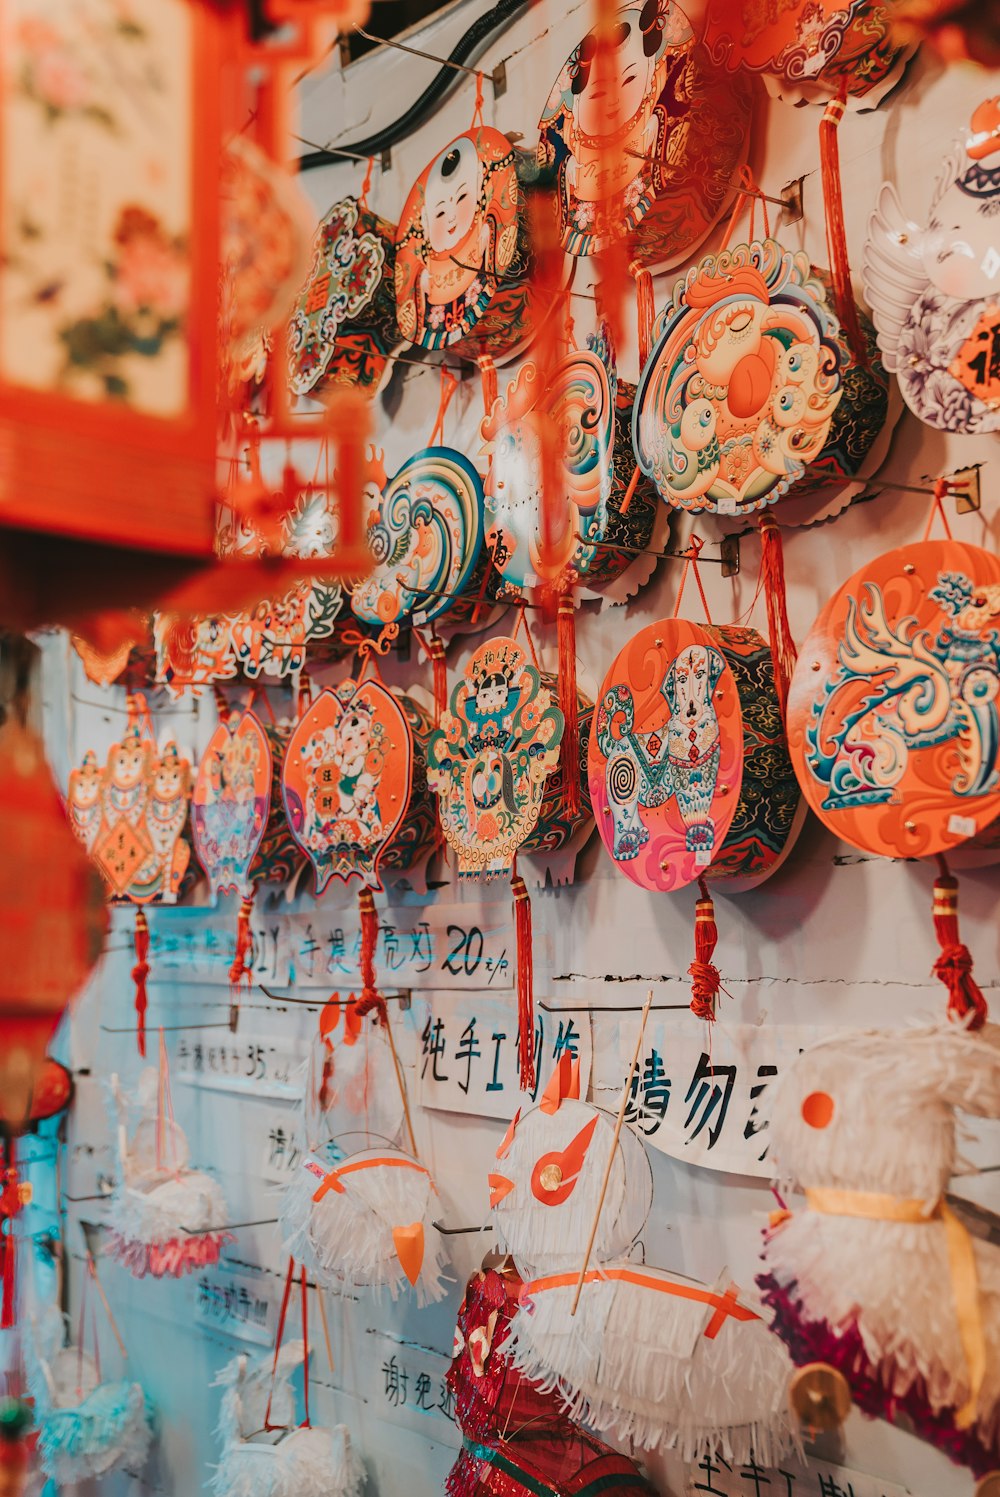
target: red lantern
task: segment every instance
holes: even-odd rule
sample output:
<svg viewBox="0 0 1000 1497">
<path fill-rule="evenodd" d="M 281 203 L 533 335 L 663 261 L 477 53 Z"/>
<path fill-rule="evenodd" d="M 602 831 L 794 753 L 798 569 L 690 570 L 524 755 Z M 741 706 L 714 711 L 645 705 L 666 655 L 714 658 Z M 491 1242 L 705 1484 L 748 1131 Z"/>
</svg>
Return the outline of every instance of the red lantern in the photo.
<svg viewBox="0 0 1000 1497">
<path fill-rule="evenodd" d="M 46 1065 L 46 1049 L 64 1008 L 82 985 L 99 956 L 108 922 L 99 879 L 70 829 L 38 738 L 12 718 L 0 733 L 0 879 L 0 1113 L 5 1131 L 17 1134 L 30 1121 L 31 1104 Z"/>
</svg>

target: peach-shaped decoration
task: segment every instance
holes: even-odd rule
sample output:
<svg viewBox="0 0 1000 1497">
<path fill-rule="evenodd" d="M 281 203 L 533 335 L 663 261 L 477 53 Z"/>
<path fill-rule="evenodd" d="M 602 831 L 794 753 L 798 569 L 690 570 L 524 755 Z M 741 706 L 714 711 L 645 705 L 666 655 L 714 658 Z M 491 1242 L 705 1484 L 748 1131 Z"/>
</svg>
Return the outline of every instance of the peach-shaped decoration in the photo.
<svg viewBox="0 0 1000 1497">
<path fill-rule="evenodd" d="M 976 835 L 1000 815 L 1000 558 L 977 547 L 951 540 L 911 544 L 876 557 L 845 583 L 823 609 L 801 650 L 789 693 L 788 735 L 795 772 L 809 804 L 835 835 L 867 852 L 892 857 L 926 856 L 944 851 Z"/>
</svg>

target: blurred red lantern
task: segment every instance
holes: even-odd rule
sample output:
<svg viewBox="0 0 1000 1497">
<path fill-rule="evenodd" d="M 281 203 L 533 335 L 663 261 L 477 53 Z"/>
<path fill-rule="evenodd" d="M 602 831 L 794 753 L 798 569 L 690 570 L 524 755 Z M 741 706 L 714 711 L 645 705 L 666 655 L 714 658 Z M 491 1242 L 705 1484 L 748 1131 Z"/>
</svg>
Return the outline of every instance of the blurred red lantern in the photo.
<svg viewBox="0 0 1000 1497">
<path fill-rule="evenodd" d="M 64 1009 L 83 984 L 99 956 L 108 922 L 100 879 L 71 830 L 37 736 L 12 718 L 0 731 L 0 902 L 0 1114 L 5 1132 L 18 1134 L 31 1122 L 32 1102 L 44 1080 L 47 1047 Z"/>
</svg>

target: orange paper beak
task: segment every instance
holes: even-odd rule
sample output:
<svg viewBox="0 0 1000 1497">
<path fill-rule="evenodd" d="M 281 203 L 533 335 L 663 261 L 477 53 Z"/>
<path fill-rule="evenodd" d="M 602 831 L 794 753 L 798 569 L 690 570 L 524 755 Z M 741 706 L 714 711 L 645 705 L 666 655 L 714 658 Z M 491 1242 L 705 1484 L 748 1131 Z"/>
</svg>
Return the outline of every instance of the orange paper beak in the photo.
<svg viewBox="0 0 1000 1497">
<path fill-rule="evenodd" d="M 393 1240 L 398 1259 L 411 1286 L 415 1286 L 421 1270 L 424 1254 L 424 1231 L 422 1223 L 418 1221 L 406 1226 L 393 1228 Z"/>
<path fill-rule="evenodd" d="M 494 1207 L 514 1190 L 514 1182 L 501 1175 L 491 1173 L 488 1178 L 490 1197 L 490 1207 Z"/>
</svg>

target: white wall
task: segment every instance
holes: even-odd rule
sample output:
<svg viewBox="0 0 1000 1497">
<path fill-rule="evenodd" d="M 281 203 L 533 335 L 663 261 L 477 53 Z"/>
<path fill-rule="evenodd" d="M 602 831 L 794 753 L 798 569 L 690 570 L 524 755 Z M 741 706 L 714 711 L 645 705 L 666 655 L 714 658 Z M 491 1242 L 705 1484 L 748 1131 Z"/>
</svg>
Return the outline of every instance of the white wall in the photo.
<svg viewBox="0 0 1000 1497">
<path fill-rule="evenodd" d="M 943 1013 L 944 992 L 929 974 L 936 952 L 930 916 L 931 868 L 914 863 L 874 861 L 847 850 L 810 819 L 788 864 L 758 892 L 717 900 L 720 963 L 733 998 L 724 1015 L 737 1020 L 896 1028 L 918 1015 Z M 649 978 L 660 1002 L 683 1001 L 692 940 L 693 897 L 647 895 L 617 874 L 595 838 L 581 857 L 576 885 L 535 895 L 536 993 L 548 1001 L 589 1004 L 638 1002 Z M 198 1492 L 213 1461 L 218 1395 L 207 1386 L 237 1345 L 193 1324 L 191 1285 L 136 1282 L 109 1263 L 102 1274 L 140 1376 L 159 1410 L 161 1437 L 147 1484 L 182 1497 Z M 378 1352 L 371 1328 L 448 1354 L 460 1289 L 445 1304 L 425 1311 L 363 1301 L 329 1305 L 339 1355 L 331 1377 L 318 1336 L 314 1361 L 318 1414 L 347 1420 L 368 1464 L 371 1492 L 387 1497 L 431 1497 L 440 1490 L 453 1454 L 448 1447 L 382 1416 L 378 1400 L 362 1401 Z M 916 219 L 925 211 L 938 160 L 978 99 L 1000 90 L 1000 78 L 919 58 L 879 112 L 847 116 L 841 130 L 841 154 L 851 263 L 858 266 L 864 225 L 881 180 L 893 178 Z M 656 1153 L 652 1157 L 656 1198 L 645 1244 L 649 1260 L 711 1280 L 723 1269 L 749 1283 L 756 1269 L 760 1223 L 772 1200 L 765 1182 L 688 1167 Z M 135 1076 L 134 1041 L 100 1027 L 129 1027 L 132 1018 L 127 921 L 119 916 L 107 959 L 73 1017 L 71 1043 L 81 1101 L 71 1121 L 65 1184 L 69 1196 L 92 1192 L 94 1157 L 80 1146 L 102 1146 L 108 1136 L 98 1079 L 114 1069 Z M 828 595 L 868 557 L 923 533 L 925 499 L 889 489 L 823 527 L 789 532 L 785 548 L 792 627 L 800 640 Z M 260 1128 L 274 1106 L 175 1085 L 175 1102 L 197 1162 L 220 1173 L 234 1221 L 274 1216 L 274 1197 L 259 1181 Z M 434 65 L 384 50 L 347 70 L 314 75 L 304 83 L 301 135 L 317 143 L 355 138 L 396 116 L 422 88 Z M 588 23 L 588 3 L 529 7 L 481 60 L 485 70 L 507 57 L 507 92 L 496 102 L 486 86 L 485 120 L 534 140 L 536 119 L 561 63 Z M 805 175 L 805 219 L 778 232 L 826 263 L 817 143 L 820 111 L 771 102 L 758 126 L 754 163 L 762 189 L 776 195 L 793 178 Z M 443 1219 L 455 1225 L 476 1224 L 486 1212 L 485 1175 L 503 1125 L 460 1115 L 424 1112 L 416 1116 L 418 1139 L 441 1190 Z M 883 475 L 907 483 L 972 462 L 985 462 L 982 513 L 951 520 L 958 537 L 993 548 L 1000 519 L 992 440 L 947 438 L 906 415 L 896 430 Z M 926 1497 L 956 1497 L 971 1490 L 971 1477 L 908 1435 L 852 1415 L 845 1436 L 845 1464 L 899 1481 Z M 49 648 L 52 748 L 61 773 L 90 746 L 103 751 L 124 723 L 122 694 L 84 684 L 53 641 Z M 671 612 L 681 567 L 663 562 L 651 582 L 625 611 L 579 613 L 580 682 L 593 696 L 620 645 L 646 622 Z M 418 136 L 393 149 L 391 171 L 374 175 L 371 206 L 395 222 L 411 183 L 442 142 L 466 128 L 472 110 L 473 83 L 467 78 Z M 436 374 L 408 368 L 398 372 L 378 420 L 389 473 L 426 439 L 438 403 Z M 962 876 L 962 927 L 988 998 L 997 984 L 996 872 L 988 868 Z M 742 574 L 731 582 L 704 568 L 715 620 L 728 621 L 747 610 L 756 588 L 758 549 L 752 536 L 743 541 Z M 151 1020 L 178 1023 L 219 1011 L 220 989 L 154 987 Z M 451 405 L 444 440 L 476 454 L 479 376 L 469 377 Z M 352 163 L 310 172 L 303 181 L 319 215 L 342 193 L 359 190 L 364 166 Z M 211 699 L 157 715 L 187 748 L 200 752 L 215 721 Z M 416 37 L 416 45 L 441 54 L 484 7 L 462 0 Z M 234 1255 L 275 1275 L 283 1261 L 273 1228 L 240 1231 Z M 244 1023 L 255 1032 L 283 1033 L 315 1021 L 304 1008 L 276 1015 L 262 997 L 247 1008 Z M 479 1236 L 452 1237 L 458 1278 L 471 1272 L 486 1244 Z M 68 1208 L 67 1247 L 79 1252 L 78 1218 L 100 1219 L 101 1207 L 92 1203 Z M 427 667 L 394 665 L 386 671 L 390 682 L 428 681 Z M 580 338 L 592 327 L 593 302 L 577 294 L 573 307 Z M 697 529 L 710 543 L 733 524 L 707 519 Z M 412 1064 L 414 1019 L 400 1019 L 401 1041 Z M 680 1472 L 662 1467 L 662 1491 L 681 1491 Z M 979 1198 L 997 1204 L 989 1174 L 973 1184 Z M 554 668 L 554 633 L 541 628 L 538 642 Z M 635 350 L 619 352 L 624 377 L 635 378 Z M 325 907 L 354 902 L 331 886 Z M 575 293 L 589 289 L 586 264 L 578 270 Z M 448 653 L 452 674 L 465 653 L 461 643 Z M 641 982 L 609 983 L 609 976 L 637 973 Z M 477 898 L 450 885 L 443 898 Z M 657 277 L 656 301 L 661 306 L 668 278 Z"/>
</svg>

